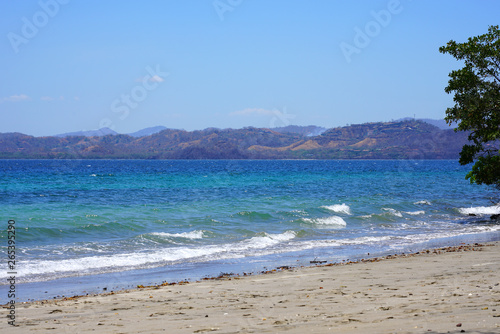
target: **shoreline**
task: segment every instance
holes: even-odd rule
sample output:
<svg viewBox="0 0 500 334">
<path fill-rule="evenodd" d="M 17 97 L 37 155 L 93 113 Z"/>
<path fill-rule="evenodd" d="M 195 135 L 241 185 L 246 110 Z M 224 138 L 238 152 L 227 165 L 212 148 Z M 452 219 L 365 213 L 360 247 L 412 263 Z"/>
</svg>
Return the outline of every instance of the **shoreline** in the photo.
<svg viewBox="0 0 500 334">
<path fill-rule="evenodd" d="M 382 260 L 409 257 L 419 255 L 425 253 L 432 253 L 436 254 L 457 249 L 462 249 L 466 251 L 471 251 L 470 247 L 474 248 L 482 246 L 489 243 L 494 243 L 498 240 L 490 240 L 486 241 L 477 241 L 454 243 L 426 248 L 418 248 L 415 250 L 400 251 L 395 253 L 386 251 L 377 255 L 368 253 L 364 257 L 359 254 L 352 257 L 352 259 L 348 257 L 337 262 L 330 260 L 319 260 L 316 256 L 314 260 L 304 261 L 300 264 L 280 265 L 274 267 L 270 264 L 269 269 L 266 265 L 260 269 L 247 271 L 245 270 L 235 272 L 231 271 L 220 271 L 218 275 L 203 275 L 196 278 L 189 277 L 182 279 L 164 280 L 162 279 L 155 282 L 145 283 L 138 281 L 121 287 L 117 286 L 109 288 L 110 284 L 100 284 L 107 286 L 102 288 L 96 287 L 88 291 L 79 289 L 81 292 L 74 293 L 59 294 L 48 297 L 33 298 L 22 300 L 16 300 L 16 304 L 24 304 L 74 299 L 85 297 L 121 293 L 125 293 L 140 289 L 189 284 L 204 281 L 229 279 L 233 278 L 238 279 L 242 277 L 265 275 L 288 270 L 299 270 L 314 267 L 322 267 L 341 266 L 366 262 L 378 262 Z M 95 276 L 90 275 L 79 277 L 95 281 Z M 34 284 L 47 283 L 44 281 L 39 282 L 31 282 L 26 284 Z M 26 283 L 15 283 L 22 289 Z M 104 273 L 96 276 L 107 275 L 110 273 Z"/>
<path fill-rule="evenodd" d="M 199 333 L 213 331 L 217 333 L 257 332 L 281 332 L 300 333 L 311 330 L 318 333 L 335 332 L 370 333 L 461 332 L 493 333 L 500 330 L 500 242 L 454 246 L 431 249 L 409 254 L 391 255 L 351 262 L 321 264 L 304 267 L 282 267 L 251 275 L 224 275 L 193 282 L 165 283 L 160 285 L 89 295 L 20 303 L 16 304 L 16 332 L 31 332 L 38 330 L 64 330 L 120 332 L 152 332 Z M 12 329 L 4 317 L 0 329 Z"/>
</svg>

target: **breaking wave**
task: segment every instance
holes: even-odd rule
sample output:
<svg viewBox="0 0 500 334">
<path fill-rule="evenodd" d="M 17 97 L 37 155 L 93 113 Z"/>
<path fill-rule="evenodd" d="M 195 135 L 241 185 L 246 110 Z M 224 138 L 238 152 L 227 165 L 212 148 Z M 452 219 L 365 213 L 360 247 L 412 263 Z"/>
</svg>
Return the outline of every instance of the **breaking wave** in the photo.
<svg viewBox="0 0 500 334">
<path fill-rule="evenodd" d="M 319 218 L 302 218 L 303 221 L 307 223 L 322 225 L 328 225 L 341 227 L 345 227 L 348 225 L 347 224 L 344 219 L 338 216 L 329 216 L 331 217 Z"/>
<path fill-rule="evenodd" d="M 485 207 L 485 206 L 466 208 L 459 208 L 458 210 L 461 214 L 468 215 L 474 214 L 475 215 L 489 215 L 500 214 L 500 205 L 495 205 L 497 206 L 493 206 Z"/>
<path fill-rule="evenodd" d="M 351 210 L 349 206 L 345 204 L 336 204 L 334 205 L 326 206 L 322 206 L 322 208 L 338 213 L 343 213 L 349 215 L 351 215 Z"/>
</svg>

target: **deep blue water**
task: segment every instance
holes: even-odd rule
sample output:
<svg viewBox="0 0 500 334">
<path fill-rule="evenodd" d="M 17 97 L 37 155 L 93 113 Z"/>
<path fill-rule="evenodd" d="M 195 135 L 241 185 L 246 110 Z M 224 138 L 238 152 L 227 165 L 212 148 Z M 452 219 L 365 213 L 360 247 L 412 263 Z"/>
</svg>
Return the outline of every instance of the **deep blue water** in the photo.
<svg viewBox="0 0 500 334">
<path fill-rule="evenodd" d="M 362 161 L 238 161 L 61 160 L 0 160 L 1 247 L 6 255 L 8 219 L 16 221 L 16 268 L 19 300 L 49 298 L 53 296 L 95 292 L 104 287 L 112 289 L 217 275 L 222 272 L 255 272 L 282 265 L 304 265 L 316 258 L 333 262 L 375 255 L 418 250 L 427 247 L 499 239 L 500 225 L 489 220 L 489 213 L 500 213 L 496 192 L 489 188 L 470 184 L 464 177 L 469 167 L 460 166 L 457 161 L 382 161 L 378 160 Z M 8 270 L 6 256 L 0 267 L 0 278 L 5 284 Z"/>
</svg>

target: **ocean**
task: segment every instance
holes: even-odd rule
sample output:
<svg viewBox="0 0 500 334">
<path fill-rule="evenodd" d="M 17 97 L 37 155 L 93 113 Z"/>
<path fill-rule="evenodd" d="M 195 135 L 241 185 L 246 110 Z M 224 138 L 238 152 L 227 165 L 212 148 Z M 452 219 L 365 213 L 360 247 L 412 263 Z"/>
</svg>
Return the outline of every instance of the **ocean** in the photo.
<svg viewBox="0 0 500 334">
<path fill-rule="evenodd" d="M 313 261 L 339 262 L 398 253 L 413 252 L 433 247 L 500 240 L 500 223 L 489 219 L 490 214 L 499 213 L 498 192 L 492 188 L 470 184 L 464 177 L 471 166 L 460 166 L 457 161 L 443 160 L 199 160 L 0 160 L 0 243 L 2 258 L 0 262 L 0 300 L 7 301 L 8 280 L 15 271 L 16 301 L 36 300 L 117 290 L 127 288 L 230 274 L 254 274 L 282 266 L 308 266 Z M 15 221 L 15 266 L 9 269 L 7 255 L 9 219 Z"/>
</svg>

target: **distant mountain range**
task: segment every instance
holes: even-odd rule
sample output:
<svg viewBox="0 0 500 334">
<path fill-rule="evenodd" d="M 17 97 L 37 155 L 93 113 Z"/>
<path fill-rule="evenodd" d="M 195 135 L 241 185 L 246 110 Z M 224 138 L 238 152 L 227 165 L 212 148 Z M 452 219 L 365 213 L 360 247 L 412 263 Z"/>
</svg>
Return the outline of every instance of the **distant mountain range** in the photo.
<svg viewBox="0 0 500 334">
<path fill-rule="evenodd" d="M 299 126 L 292 125 L 284 127 L 272 128 L 272 130 L 282 133 L 294 133 L 301 134 L 307 136 L 312 136 L 319 135 L 328 129 L 327 128 L 310 125 L 311 126 Z M 88 137 L 112 135 L 118 135 L 120 134 L 111 129 L 105 127 L 97 130 L 93 130 L 73 132 L 55 135 L 55 137 L 62 137 L 81 136 Z M 128 135 L 134 137 L 143 137 L 158 133 L 162 131 L 168 129 L 163 126 L 157 126 L 155 127 L 149 127 L 133 133 L 129 133 Z M 215 129 L 216 130 L 221 130 L 217 128 L 208 128 L 207 130 Z"/>
<path fill-rule="evenodd" d="M 83 132 L 79 135 L 71 134 L 49 137 L 35 137 L 17 133 L 0 134 L 0 158 L 83 159 L 262 159 L 457 159 L 462 146 L 467 143 L 467 133 L 444 130 L 426 122 L 409 119 L 405 121 L 361 124 L 329 129 L 314 126 L 302 127 L 298 126 L 270 129 L 249 127 L 241 129 L 222 129 L 212 128 L 199 131 L 190 131 L 161 128 L 150 128 L 128 135 L 120 134 L 108 129 L 98 130 L 97 135 L 89 136 L 95 132 Z"/>
<path fill-rule="evenodd" d="M 423 118 L 425 119 L 415 119 L 417 120 L 425 122 L 433 125 L 438 127 L 438 128 L 446 130 L 447 129 L 453 129 L 457 127 L 457 123 L 452 123 L 452 125 L 450 125 L 443 119 L 437 119 L 439 120 L 433 119 L 429 119 Z M 409 121 L 416 120 L 413 118 L 408 117 L 396 120 L 397 121 Z"/>
<path fill-rule="evenodd" d="M 320 135 L 327 130 L 327 128 L 313 125 L 306 126 L 288 125 L 290 126 L 272 128 L 272 130 L 281 133 L 291 133 L 300 134 L 306 136 L 316 136 Z M 55 137 L 83 136 L 88 137 L 112 135 L 118 135 L 120 134 L 111 129 L 105 127 L 100 129 L 65 133 L 55 135 Z M 148 136 L 162 131 L 168 129 L 166 126 L 156 126 L 154 127 L 149 127 L 127 135 L 138 138 Z M 418 121 L 422 121 L 434 125 L 441 129 L 451 129 L 456 127 L 456 125 L 452 126 L 448 125 L 444 120 L 426 119 L 417 119 Z M 416 119 L 407 117 L 395 121 L 395 122 L 412 121 Z M 208 130 L 212 129 L 221 130 L 217 128 L 208 128 Z"/>
<path fill-rule="evenodd" d="M 116 135 L 120 134 L 113 130 L 106 127 L 98 130 L 80 131 L 61 134 L 55 135 L 55 137 L 64 137 L 77 136 L 92 137 L 97 136 Z M 162 131 L 168 128 L 162 126 L 152 127 L 146 128 L 136 132 L 128 134 L 133 137 L 141 137 L 148 136 Z"/>
<path fill-rule="evenodd" d="M 304 126 L 288 125 L 290 126 L 282 127 L 272 128 L 272 130 L 280 133 L 294 133 L 303 135 L 308 137 L 312 136 L 316 136 L 320 135 L 327 130 L 327 128 L 310 125 L 311 126 Z"/>
</svg>

